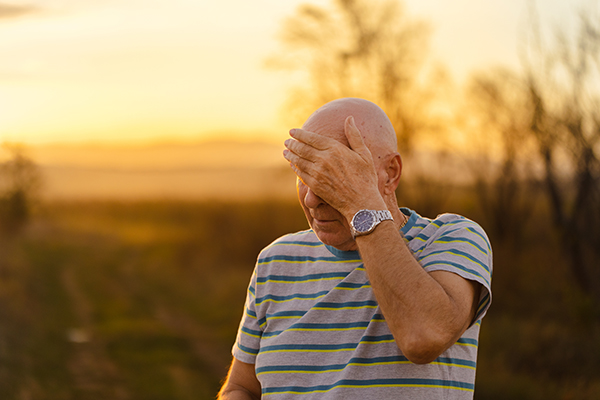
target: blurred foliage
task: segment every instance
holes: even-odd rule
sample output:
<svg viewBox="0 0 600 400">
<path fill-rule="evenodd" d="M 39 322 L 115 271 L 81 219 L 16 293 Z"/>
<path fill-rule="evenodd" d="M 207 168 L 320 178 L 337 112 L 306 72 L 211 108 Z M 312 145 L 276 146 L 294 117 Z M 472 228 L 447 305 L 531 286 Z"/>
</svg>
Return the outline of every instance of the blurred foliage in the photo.
<svg viewBox="0 0 600 400">
<path fill-rule="evenodd" d="M 580 12 L 577 30 L 571 35 L 559 31 L 557 37 L 548 45 L 544 44 L 538 24 L 533 24 L 529 58 L 524 59 L 526 63 L 523 81 L 529 98 L 531 118 L 531 135 L 535 141 L 544 171 L 544 180 L 547 193 L 552 209 L 552 215 L 555 226 L 561 233 L 563 246 L 569 258 L 571 269 L 580 287 L 600 300 L 600 75 L 600 14 L 590 7 Z"/>
<path fill-rule="evenodd" d="M 561 237 L 560 246 L 576 281 L 582 290 L 600 302 L 600 55 L 600 16 L 591 9 L 582 11 L 573 31 L 569 34 L 559 31 L 551 41 L 547 40 L 537 19 L 535 8 L 531 6 L 529 30 L 524 37 L 523 72 L 493 70 L 480 73 L 472 78 L 467 93 L 467 111 L 462 122 L 476 148 L 470 164 L 472 173 L 478 188 L 477 196 L 483 208 L 486 220 L 493 220 L 491 226 L 502 240 L 512 240 L 518 242 L 523 233 L 521 229 L 538 203 L 537 196 L 545 196 L 548 207 L 548 217 L 553 223 L 552 229 Z"/>
<path fill-rule="evenodd" d="M 7 155 L 6 160 L 0 164 L 0 232 L 12 235 L 20 231 L 28 221 L 34 205 L 37 200 L 42 180 L 40 171 L 38 167 L 25 153 L 24 147 L 20 145 L 4 143 L 2 148 Z"/>
<path fill-rule="evenodd" d="M 287 116 L 293 115 L 292 125 L 301 124 L 309 114 L 325 103 L 341 97 L 358 97 L 368 99 L 379 105 L 388 115 L 397 133 L 401 150 L 407 155 L 413 150 L 415 139 L 426 132 L 443 130 L 431 106 L 433 98 L 445 76 L 437 71 L 432 72 L 423 80 L 423 69 L 428 47 L 429 28 L 424 22 L 408 18 L 402 3 L 394 0 L 331 0 L 326 6 L 303 4 L 282 25 L 280 41 L 284 49 L 268 60 L 268 66 L 300 72 L 305 75 L 302 87 L 293 89 L 286 112 Z"/>
</svg>

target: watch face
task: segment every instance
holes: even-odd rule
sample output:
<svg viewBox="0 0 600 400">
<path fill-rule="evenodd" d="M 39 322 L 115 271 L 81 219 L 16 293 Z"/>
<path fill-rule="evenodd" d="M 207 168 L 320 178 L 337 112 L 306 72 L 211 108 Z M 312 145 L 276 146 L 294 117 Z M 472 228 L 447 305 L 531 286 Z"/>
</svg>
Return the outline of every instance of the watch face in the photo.
<svg viewBox="0 0 600 400">
<path fill-rule="evenodd" d="M 353 225 L 355 230 L 361 233 L 368 232 L 372 227 L 375 221 L 373 214 L 365 210 L 360 210 L 355 216 L 353 221 Z"/>
</svg>

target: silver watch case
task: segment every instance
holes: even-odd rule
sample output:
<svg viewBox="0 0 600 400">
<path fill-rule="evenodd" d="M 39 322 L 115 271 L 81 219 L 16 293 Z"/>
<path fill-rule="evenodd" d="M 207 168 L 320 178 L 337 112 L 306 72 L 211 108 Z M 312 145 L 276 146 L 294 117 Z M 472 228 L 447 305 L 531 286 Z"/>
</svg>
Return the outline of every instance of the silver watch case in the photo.
<svg viewBox="0 0 600 400">
<path fill-rule="evenodd" d="M 380 222 L 387 220 L 393 220 L 392 213 L 388 210 L 370 210 L 364 209 L 358 211 L 353 217 L 351 221 L 351 228 L 353 237 L 362 236 L 371 233 Z"/>
</svg>

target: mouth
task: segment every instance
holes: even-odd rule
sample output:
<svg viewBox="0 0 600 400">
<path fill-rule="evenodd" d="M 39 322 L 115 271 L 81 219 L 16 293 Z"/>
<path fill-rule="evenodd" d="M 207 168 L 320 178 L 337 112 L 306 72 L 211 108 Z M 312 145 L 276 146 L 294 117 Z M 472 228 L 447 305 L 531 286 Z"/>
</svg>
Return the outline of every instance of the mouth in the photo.
<svg viewBox="0 0 600 400">
<path fill-rule="evenodd" d="M 323 219 L 313 218 L 311 226 L 316 227 L 320 230 L 331 230 L 338 229 L 339 221 L 340 220 L 334 219 Z"/>
<path fill-rule="evenodd" d="M 332 209 L 327 210 L 323 209 L 315 210 L 317 209 L 308 209 L 307 211 L 309 212 L 312 219 L 311 225 L 316 226 L 321 230 L 334 230 L 339 229 L 339 225 L 343 225 L 341 217 L 342 216 Z"/>
<path fill-rule="evenodd" d="M 313 221 L 320 224 L 324 224 L 336 222 L 336 220 L 321 219 L 313 218 Z"/>
<path fill-rule="evenodd" d="M 321 223 L 334 222 L 338 220 L 337 218 L 332 217 L 320 216 L 322 215 L 315 216 L 315 215 L 311 213 L 311 215 L 314 221 Z"/>
</svg>

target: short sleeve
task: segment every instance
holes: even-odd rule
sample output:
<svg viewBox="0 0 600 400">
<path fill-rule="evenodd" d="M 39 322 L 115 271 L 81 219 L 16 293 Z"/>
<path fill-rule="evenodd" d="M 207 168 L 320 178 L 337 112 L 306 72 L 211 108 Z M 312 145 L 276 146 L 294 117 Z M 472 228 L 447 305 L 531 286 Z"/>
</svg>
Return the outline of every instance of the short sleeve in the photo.
<svg viewBox="0 0 600 400">
<path fill-rule="evenodd" d="M 237 334 L 236 341 L 231 352 L 235 358 L 243 362 L 251 364 L 255 364 L 256 357 L 259 351 L 262 333 L 255 309 L 256 303 L 256 269 L 255 269 L 248 288 L 244 311 Z"/>
<path fill-rule="evenodd" d="M 481 319 L 487 311 L 491 303 L 491 281 L 493 266 L 492 249 L 488 238 L 482 227 L 470 220 L 461 217 L 444 223 L 430 239 L 417 258 L 425 270 L 429 272 L 442 270 L 455 273 L 466 279 L 480 283 L 482 287 L 478 309 L 474 321 Z"/>
</svg>

